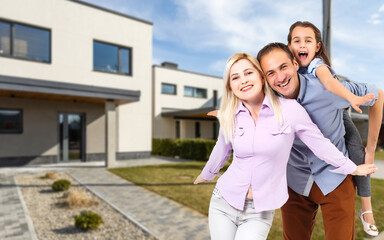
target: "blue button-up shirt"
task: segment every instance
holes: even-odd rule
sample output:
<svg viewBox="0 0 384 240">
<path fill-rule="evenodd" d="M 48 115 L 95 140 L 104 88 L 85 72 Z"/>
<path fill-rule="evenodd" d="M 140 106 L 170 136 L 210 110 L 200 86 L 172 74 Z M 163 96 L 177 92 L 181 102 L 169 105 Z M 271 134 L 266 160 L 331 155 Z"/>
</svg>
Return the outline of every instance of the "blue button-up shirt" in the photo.
<svg viewBox="0 0 384 240">
<path fill-rule="evenodd" d="M 345 132 L 343 121 L 343 108 L 349 107 L 350 103 L 346 100 L 326 90 L 320 81 L 312 74 L 307 73 L 303 75 L 299 73 L 300 88 L 297 100 L 306 110 L 314 123 L 317 125 L 325 137 L 329 138 L 332 143 L 343 153 L 348 156 L 344 138 Z M 319 187 L 324 195 L 326 195 L 334 190 L 347 177 L 344 175 L 330 172 L 334 167 L 317 158 L 300 139 L 296 138 L 294 142 L 287 168 L 287 179 L 289 187 L 301 195 L 308 196 L 312 187 L 314 180 Z M 378 91 L 376 87 L 367 84 L 342 81 L 342 84 L 349 90 L 356 95 L 363 96 L 369 93 L 374 93 L 377 99 Z M 375 103 L 376 99 L 364 105 L 372 106 Z"/>
</svg>

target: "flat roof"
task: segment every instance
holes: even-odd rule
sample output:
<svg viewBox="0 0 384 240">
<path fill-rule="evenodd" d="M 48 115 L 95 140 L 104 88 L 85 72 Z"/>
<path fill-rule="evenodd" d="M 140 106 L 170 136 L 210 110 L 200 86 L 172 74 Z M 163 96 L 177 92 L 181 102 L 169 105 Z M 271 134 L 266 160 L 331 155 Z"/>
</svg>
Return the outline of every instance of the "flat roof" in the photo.
<svg viewBox="0 0 384 240">
<path fill-rule="evenodd" d="M 153 23 L 145 20 L 141 19 L 125 14 L 112 10 L 102 7 L 86 2 L 79 0 L 67 0 L 69 1 L 77 3 L 90 7 L 101 10 L 107 12 L 117 15 L 134 20 L 141 22 L 146 24 L 153 25 Z"/>
<path fill-rule="evenodd" d="M 159 65 L 155 64 L 151 66 L 153 67 L 151 68 L 160 68 L 170 70 L 183 72 L 192 74 L 204 76 L 209 77 L 218 78 L 216 79 L 220 80 L 223 78 L 218 76 L 207 74 L 196 72 L 185 70 L 177 68 L 173 68 Z"/>
<path fill-rule="evenodd" d="M 0 75 L 0 90 L 3 91 L 27 92 L 41 94 L 57 95 L 66 96 L 79 97 L 93 99 L 115 100 L 116 101 L 126 102 L 139 101 L 140 99 L 140 91 L 134 90 L 125 90 L 113 88 L 99 87 L 77 84 L 43 80 L 26 78 Z"/>
</svg>

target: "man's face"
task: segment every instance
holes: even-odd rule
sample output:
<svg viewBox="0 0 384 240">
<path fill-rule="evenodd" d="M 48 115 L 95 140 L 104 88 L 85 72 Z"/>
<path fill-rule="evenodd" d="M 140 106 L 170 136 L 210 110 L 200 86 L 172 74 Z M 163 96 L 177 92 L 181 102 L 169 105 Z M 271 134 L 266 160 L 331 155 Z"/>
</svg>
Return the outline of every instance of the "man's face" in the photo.
<svg viewBox="0 0 384 240">
<path fill-rule="evenodd" d="M 297 98 L 299 91 L 300 85 L 298 76 L 297 71 L 299 67 L 296 60 L 291 61 L 286 52 L 279 49 L 275 49 L 261 58 L 260 63 L 262 69 L 266 76 L 267 81 L 272 88 L 274 90 L 282 95 L 287 98 L 293 99 Z"/>
</svg>

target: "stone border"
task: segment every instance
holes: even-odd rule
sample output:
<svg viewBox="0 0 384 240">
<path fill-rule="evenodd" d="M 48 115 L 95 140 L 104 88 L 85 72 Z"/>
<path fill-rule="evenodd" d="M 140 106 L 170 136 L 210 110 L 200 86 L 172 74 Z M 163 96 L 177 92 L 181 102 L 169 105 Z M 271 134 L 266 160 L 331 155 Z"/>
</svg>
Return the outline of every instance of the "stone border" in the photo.
<svg viewBox="0 0 384 240">
<path fill-rule="evenodd" d="M 31 237 L 32 240 L 38 240 L 33 223 L 31 218 L 23 196 L 20 189 L 19 184 L 17 181 L 17 180 L 13 175 L 13 178 L 15 182 L 17 192 L 23 209 L 28 227 Z"/>
<path fill-rule="evenodd" d="M 128 220 L 136 225 L 140 228 L 141 228 L 145 235 L 146 235 L 156 238 L 154 239 L 158 239 L 154 233 L 153 233 L 140 223 L 130 216 L 126 214 L 122 211 L 116 206 L 107 200 L 99 194 L 98 193 L 94 191 L 85 184 L 84 184 L 78 179 L 69 172 L 66 172 L 81 185 L 96 196 L 109 205 L 123 216 Z"/>
</svg>

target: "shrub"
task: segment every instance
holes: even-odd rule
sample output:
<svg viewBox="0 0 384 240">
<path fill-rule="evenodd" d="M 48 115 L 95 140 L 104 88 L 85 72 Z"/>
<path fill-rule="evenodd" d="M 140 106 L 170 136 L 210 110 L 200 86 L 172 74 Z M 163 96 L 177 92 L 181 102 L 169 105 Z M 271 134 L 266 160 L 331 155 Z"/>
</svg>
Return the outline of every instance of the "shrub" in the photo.
<svg viewBox="0 0 384 240">
<path fill-rule="evenodd" d="M 65 197 L 64 205 L 70 208 L 88 207 L 99 204 L 99 202 L 95 200 L 93 200 L 84 193 L 86 192 L 78 191 L 70 191 Z"/>
<path fill-rule="evenodd" d="M 152 154 L 157 155 L 172 157 L 180 155 L 179 154 L 179 141 L 181 140 L 173 139 L 153 139 L 152 144 Z"/>
<path fill-rule="evenodd" d="M 52 184 L 52 190 L 55 191 L 55 192 L 68 190 L 71 184 L 68 180 L 65 179 L 61 179 L 56 181 Z"/>
<path fill-rule="evenodd" d="M 56 174 L 53 172 L 45 172 L 47 173 L 43 176 L 39 178 L 44 179 L 49 179 L 54 180 L 56 178 Z"/>
<path fill-rule="evenodd" d="M 153 139 L 152 144 L 152 154 L 157 155 L 173 157 L 178 156 L 184 159 L 188 159 L 204 161 L 208 160 L 210 154 L 216 142 L 215 140 L 197 139 L 182 139 L 184 140 L 176 139 Z"/>
<path fill-rule="evenodd" d="M 84 211 L 79 215 L 75 216 L 75 227 L 86 231 L 89 230 L 97 229 L 103 222 L 101 216 L 97 214 L 90 211 Z"/>
</svg>

